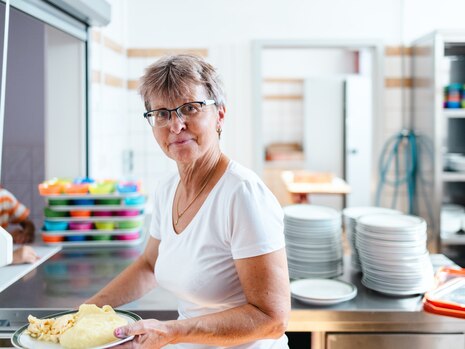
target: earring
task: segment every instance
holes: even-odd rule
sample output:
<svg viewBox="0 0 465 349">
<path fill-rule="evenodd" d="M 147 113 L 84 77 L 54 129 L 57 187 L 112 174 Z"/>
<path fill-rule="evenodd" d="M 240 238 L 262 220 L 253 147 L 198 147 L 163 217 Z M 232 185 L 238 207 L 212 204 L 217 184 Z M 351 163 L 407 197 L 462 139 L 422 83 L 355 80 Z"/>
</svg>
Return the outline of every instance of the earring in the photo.
<svg viewBox="0 0 465 349">
<path fill-rule="evenodd" d="M 221 139 L 221 135 L 222 131 L 221 127 L 218 127 L 216 130 L 218 134 L 218 138 Z"/>
</svg>

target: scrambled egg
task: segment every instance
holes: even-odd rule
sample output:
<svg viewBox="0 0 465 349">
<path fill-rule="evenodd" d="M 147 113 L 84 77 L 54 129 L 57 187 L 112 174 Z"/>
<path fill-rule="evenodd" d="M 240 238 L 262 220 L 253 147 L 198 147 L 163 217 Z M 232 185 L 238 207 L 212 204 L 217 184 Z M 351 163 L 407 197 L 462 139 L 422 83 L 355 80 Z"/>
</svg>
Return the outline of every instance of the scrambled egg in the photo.
<svg viewBox="0 0 465 349">
<path fill-rule="evenodd" d="M 112 334 L 115 328 L 126 325 L 127 321 L 115 313 L 111 306 L 106 305 L 100 308 L 95 305 L 84 304 L 79 307 L 78 313 L 64 315 L 58 318 L 42 319 L 38 319 L 31 315 L 28 316 L 29 326 L 25 332 L 34 338 L 43 341 L 58 343 L 65 348 L 74 349 L 88 348 L 102 345 L 118 339 Z"/>
<path fill-rule="evenodd" d="M 68 329 L 74 325 L 75 321 L 75 314 L 68 314 L 57 318 L 39 319 L 31 315 L 28 316 L 29 325 L 25 333 L 28 334 L 32 337 L 39 340 L 57 343 L 59 342 L 59 336 L 63 333 Z"/>
</svg>

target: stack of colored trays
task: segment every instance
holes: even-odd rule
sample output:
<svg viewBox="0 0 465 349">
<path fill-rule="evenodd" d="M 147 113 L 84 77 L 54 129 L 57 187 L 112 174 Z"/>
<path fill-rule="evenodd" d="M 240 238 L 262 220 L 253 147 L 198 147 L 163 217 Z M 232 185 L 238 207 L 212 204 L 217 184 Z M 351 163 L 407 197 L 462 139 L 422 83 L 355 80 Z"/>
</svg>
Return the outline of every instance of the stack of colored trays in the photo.
<svg viewBox="0 0 465 349">
<path fill-rule="evenodd" d="M 448 85 L 447 85 L 444 90 L 444 94 L 445 100 L 444 107 L 447 108 L 454 108 L 454 109 L 463 107 L 462 102 L 462 101 L 465 102 L 465 98 L 463 97 L 464 87 L 463 89 L 463 84 L 459 83 L 453 83 Z"/>
<path fill-rule="evenodd" d="M 122 182 L 112 181 L 90 182 L 90 178 L 73 183 L 62 180 L 58 181 L 46 181 L 39 186 L 39 191 L 47 200 L 48 206 L 44 208 L 44 225 L 42 229 L 42 239 L 47 244 L 54 244 L 66 247 L 103 246 L 123 245 L 128 246 L 142 243 L 144 235 L 143 227 L 146 196 L 140 192 L 140 185 L 135 182 Z"/>
</svg>

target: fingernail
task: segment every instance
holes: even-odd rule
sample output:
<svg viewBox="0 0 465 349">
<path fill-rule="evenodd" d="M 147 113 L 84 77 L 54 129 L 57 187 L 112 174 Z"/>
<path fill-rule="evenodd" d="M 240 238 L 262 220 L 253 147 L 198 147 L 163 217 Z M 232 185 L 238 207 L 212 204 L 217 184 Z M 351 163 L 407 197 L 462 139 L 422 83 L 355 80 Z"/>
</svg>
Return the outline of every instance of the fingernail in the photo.
<svg viewBox="0 0 465 349">
<path fill-rule="evenodd" d="M 114 333 L 117 338 L 123 338 L 124 336 L 123 332 L 121 328 L 116 328 L 118 329 L 115 329 Z"/>
</svg>

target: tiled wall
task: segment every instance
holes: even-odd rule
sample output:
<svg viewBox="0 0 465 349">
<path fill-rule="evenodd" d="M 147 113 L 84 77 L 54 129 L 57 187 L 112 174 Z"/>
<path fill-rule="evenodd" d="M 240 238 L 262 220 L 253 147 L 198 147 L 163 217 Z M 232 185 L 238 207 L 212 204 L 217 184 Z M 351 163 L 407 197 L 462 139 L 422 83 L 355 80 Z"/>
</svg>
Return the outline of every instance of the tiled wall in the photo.
<svg viewBox="0 0 465 349">
<path fill-rule="evenodd" d="M 90 120 L 90 175 L 95 178 L 125 178 L 141 180 L 145 191 L 150 193 L 162 175 L 175 170 L 175 163 L 166 157 L 156 142 L 154 138 L 150 127 L 143 117 L 144 107 L 143 102 L 137 91 L 138 81 L 147 66 L 154 62 L 157 58 L 167 53 L 188 52 L 207 55 L 207 50 L 170 50 L 154 49 L 142 50 L 138 49 L 132 50 L 124 47 L 114 39 L 109 38 L 105 28 L 100 30 L 93 29 L 91 49 L 92 55 L 91 115 Z"/>
<path fill-rule="evenodd" d="M 91 53 L 92 78 L 91 93 L 91 115 L 89 124 L 90 136 L 90 174 L 96 178 L 107 178 L 117 174 L 124 173 L 122 154 L 128 147 L 128 138 L 127 131 L 129 123 L 127 103 L 126 82 L 127 61 L 125 50 L 120 44 L 106 36 L 103 31 L 94 31 L 92 36 Z M 121 156 L 113 156 L 118 153 Z"/>
<path fill-rule="evenodd" d="M 410 127 L 411 69 L 411 48 L 398 46 L 399 47 L 390 46 L 385 49 L 384 73 L 385 77 L 384 84 L 384 119 L 381 125 L 381 138 L 379 141 L 382 146 L 389 138 L 395 135 L 403 129 Z M 401 210 L 407 213 L 408 208 L 407 203 L 407 192 L 404 184 L 399 191 L 396 208 Z M 390 207 L 394 195 L 393 187 L 385 185 L 384 188 L 381 202 L 383 206 Z M 400 170 L 402 176 L 404 169 L 404 162 L 402 157 Z M 377 167 L 376 175 L 379 176 L 378 162 L 375 167 Z M 393 172 L 391 170 L 391 180 Z"/>
<path fill-rule="evenodd" d="M 272 143 L 303 143 L 302 125 L 303 123 L 303 79 L 265 79 L 263 86 L 263 94 L 264 98 L 263 109 L 263 138 L 264 144 L 268 145 Z"/>
</svg>

